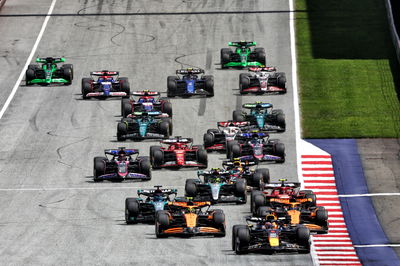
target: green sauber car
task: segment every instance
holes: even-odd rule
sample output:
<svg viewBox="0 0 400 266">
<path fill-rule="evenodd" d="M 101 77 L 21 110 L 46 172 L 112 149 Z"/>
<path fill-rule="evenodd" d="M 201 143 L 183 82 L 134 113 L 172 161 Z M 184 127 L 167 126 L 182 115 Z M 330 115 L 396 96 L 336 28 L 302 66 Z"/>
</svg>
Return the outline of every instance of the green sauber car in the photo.
<svg viewBox="0 0 400 266">
<path fill-rule="evenodd" d="M 60 57 L 56 58 L 50 57 L 45 58 L 37 58 L 35 62 L 43 64 L 41 66 L 38 64 L 30 64 L 26 72 L 26 85 L 31 85 L 35 84 L 44 85 L 48 85 L 54 83 L 61 83 L 66 85 L 70 85 L 73 79 L 73 64 L 64 64 L 60 67 L 57 66 L 57 63 L 65 62 L 65 58 Z"/>
<path fill-rule="evenodd" d="M 247 67 L 264 67 L 266 63 L 266 56 L 264 48 L 256 48 L 252 49 L 251 47 L 256 46 L 256 42 L 241 41 L 237 42 L 229 42 L 228 45 L 234 47 L 236 47 L 234 52 L 231 48 L 221 48 L 221 68 L 238 67 L 242 68 Z"/>
</svg>

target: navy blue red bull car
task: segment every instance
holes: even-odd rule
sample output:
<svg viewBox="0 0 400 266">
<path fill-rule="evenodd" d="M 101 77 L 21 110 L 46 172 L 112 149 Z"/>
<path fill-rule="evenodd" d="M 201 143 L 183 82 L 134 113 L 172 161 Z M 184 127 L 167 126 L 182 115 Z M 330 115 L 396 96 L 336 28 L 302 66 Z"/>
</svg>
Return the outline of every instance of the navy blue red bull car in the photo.
<svg viewBox="0 0 400 266">
<path fill-rule="evenodd" d="M 200 74 L 204 74 L 204 70 L 196 68 L 188 68 L 186 69 L 181 69 L 176 71 L 177 76 L 169 76 L 167 79 L 167 97 L 173 97 L 178 96 L 187 97 L 195 95 L 204 95 L 208 97 L 214 97 L 214 77 L 211 75 L 202 75 L 201 77 L 197 76 Z"/>
<path fill-rule="evenodd" d="M 130 179 L 137 180 L 151 180 L 151 168 L 149 158 L 146 156 L 137 156 L 135 159 L 131 156 L 139 154 L 139 150 L 135 149 L 126 149 L 123 147 L 116 149 L 111 149 L 105 150 L 105 157 L 94 157 L 94 181 L 99 182 L 104 180 L 115 181 L 121 181 Z M 107 155 L 112 156 L 108 159 Z"/>
<path fill-rule="evenodd" d="M 147 90 L 139 91 L 132 92 L 131 98 L 121 98 L 121 116 L 126 117 L 130 114 L 137 112 L 144 112 L 159 111 L 168 114 L 171 118 L 173 113 L 172 110 L 172 104 L 168 100 L 160 99 L 160 92 Z"/>
<path fill-rule="evenodd" d="M 83 99 L 87 99 L 93 97 L 97 98 L 120 97 L 129 97 L 130 93 L 130 85 L 127 77 L 118 77 L 120 72 L 116 71 L 112 71 L 105 70 L 101 71 L 90 72 L 91 78 L 82 78 L 82 95 Z M 95 79 L 97 76 L 97 80 Z"/>
</svg>

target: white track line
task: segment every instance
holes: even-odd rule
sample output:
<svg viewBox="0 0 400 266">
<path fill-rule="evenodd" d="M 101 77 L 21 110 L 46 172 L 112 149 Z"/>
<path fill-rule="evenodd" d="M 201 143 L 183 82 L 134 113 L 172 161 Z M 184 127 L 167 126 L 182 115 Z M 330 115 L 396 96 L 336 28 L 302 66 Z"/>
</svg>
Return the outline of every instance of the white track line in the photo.
<svg viewBox="0 0 400 266">
<path fill-rule="evenodd" d="M 368 245 L 354 245 L 354 247 L 359 248 L 364 248 L 364 247 L 366 248 L 373 247 L 371 248 L 376 247 L 400 247 L 400 244 L 372 244 Z"/>
<path fill-rule="evenodd" d="M 119 190 L 130 189 L 143 189 L 147 187 L 132 186 L 128 186 L 106 187 L 100 186 L 98 187 L 52 187 L 32 188 L 0 188 L 0 191 L 5 192 L 16 192 L 14 191 L 21 192 L 42 191 L 53 191 L 72 190 L 70 191 L 77 190 L 114 190 L 121 189 Z M 184 188 L 184 186 L 168 186 L 164 187 L 164 186 L 162 187 L 167 189 L 172 188 Z"/>
<path fill-rule="evenodd" d="M 343 198 L 360 197 L 366 197 L 383 196 L 400 196 L 400 193 L 396 192 L 398 193 L 376 193 L 360 194 L 353 194 L 343 195 L 339 195 L 337 196 Z"/>
<path fill-rule="evenodd" d="M 2 108 L 0 112 L 0 118 L 1 120 L 3 116 L 11 102 L 16 93 L 23 78 L 25 73 L 25 71 L 30 63 L 34 55 L 41 40 L 48 22 L 50 18 L 57 0 L 53 0 L 44 21 L 41 29 L 35 43 L 27 60 L 10 94 Z"/>
</svg>

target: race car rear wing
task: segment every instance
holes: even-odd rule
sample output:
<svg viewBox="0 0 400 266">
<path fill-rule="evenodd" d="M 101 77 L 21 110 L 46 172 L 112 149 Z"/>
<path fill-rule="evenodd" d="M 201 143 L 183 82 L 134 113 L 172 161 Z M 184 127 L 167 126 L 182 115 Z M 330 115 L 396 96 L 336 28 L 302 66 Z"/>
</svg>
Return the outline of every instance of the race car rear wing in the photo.
<svg viewBox="0 0 400 266">
<path fill-rule="evenodd" d="M 172 138 L 166 139 L 159 142 L 166 144 L 183 143 L 192 143 L 193 141 L 193 139 L 191 138 L 182 138 L 178 136 L 174 138 Z"/>
<path fill-rule="evenodd" d="M 189 68 L 185 69 L 182 69 L 176 70 L 176 74 L 183 74 L 181 75 L 190 74 L 200 74 L 204 73 L 204 70 L 203 69 L 195 68 Z"/>
<path fill-rule="evenodd" d="M 257 165 L 257 162 L 253 161 L 243 160 L 244 161 L 240 160 L 247 166 L 250 166 Z M 224 166 L 234 166 L 234 162 L 232 161 L 223 161 L 222 164 Z"/>
<path fill-rule="evenodd" d="M 256 133 L 260 139 L 262 138 L 269 137 L 269 134 L 265 132 L 254 132 L 250 133 L 241 133 L 236 136 L 237 137 L 243 138 L 246 139 L 251 139 Z"/>
<path fill-rule="evenodd" d="M 104 151 L 106 155 L 107 154 L 115 156 L 118 155 L 121 151 L 125 151 L 124 152 L 127 156 L 137 154 L 139 154 L 139 150 L 137 149 L 123 149 L 119 148 L 121 149 L 107 149 Z"/>
<path fill-rule="evenodd" d="M 247 109 L 264 108 L 273 108 L 273 104 L 269 103 L 265 103 L 258 102 L 254 103 L 247 103 L 242 105 L 243 108 Z"/>
<path fill-rule="evenodd" d="M 250 122 L 246 121 L 242 122 L 226 121 L 222 121 L 224 122 L 218 122 L 217 125 L 219 127 L 226 127 L 231 126 L 242 127 L 249 126 L 250 124 Z"/>
<path fill-rule="evenodd" d="M 164 117 L 169 117 L 169 115 L 165 113 L 163 113 L 160 111 L 152 111 L 148 112 L 135 112 L 127 116 L 133 118 L 139 116 L 148 116 L 161 117 L 159 118 Z"/>
<path fill-rule="evenodd" d="M 144 91 L 137 91 L 130 93 L 134 96 L 156 96 L 160 95 L 160 92 L 147 90 L 142 90 Z"/>
<path fill-rule="evenodd" d="M 56 58 L 50 57 L 42 58 L 38 57 L 37 59 L 36 57 L 36 62 L 39 63 L 56 63 L 65 62 L 65 58 L 61 57 L 54 57 Z"/>
<path fill-rule="evenodd" d="M 147 196 L 152 196 L 155 192 L 160 193 L 167 194 L 165 195 L 177 194 L 177 189 L 160 189 L 161 186 L 154 186 L 157 188 L 153 189 L 141 189 L 137 190 L 137 192 L 138 196 L 142 195 Z"/>
<path fill-rule="evenodd" d="M 119 75 L 119 72 L 117 71 L 112 71 L 105 70 L 101 71 L 96 71 L 90 72 L 90 75 L 95 76 L 115 76 Z"/>
<path fill-rule="evenodd" d="M 256 46 L 256 42 L 254 41 L 240 41 L 238 42 L 230 42 L 229 41 L 228 46 L 241 47 L 247 47 Z"/>
<path fill-rule="evenodd" d="M 249 68 L 249 71 L 252 72 L 261 72 L 259 71 L 271 72 L 276 71 L 276 68 L 274 67 L 253 67 Z"/>
<path fill-rule="evenodd" d="M 230 172 L 223 169 L 218 169 L 220 168 L 212 170 L 207 171 L 203 170 L 198 170 L 197 172 L 197 176 L 224 176 L 222 177 L 229 176 L 230 174 Z"/>
<path fill-rule="evenodd" d="M 265 184 L 264 188 L 268 189 L 269 188 L 274 188 L 285 187 L 296 188 L 301 187 L 301 183 L 299 182 L 293 182 L 287 183 L 279 182 L 275 182 L 271 183 Z"/>
</svg>

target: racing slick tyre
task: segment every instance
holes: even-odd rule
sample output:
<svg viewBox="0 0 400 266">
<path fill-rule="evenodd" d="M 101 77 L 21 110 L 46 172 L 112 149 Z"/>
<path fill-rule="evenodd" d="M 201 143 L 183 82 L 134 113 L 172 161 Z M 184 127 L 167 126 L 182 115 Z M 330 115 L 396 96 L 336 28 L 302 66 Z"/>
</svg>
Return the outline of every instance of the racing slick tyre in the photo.
<svg viewBox="0 0 400 266">
<path fill-rule="evenodd" d="M 260 194 L 259 195 L 255 195 L 255 197 L 253 199 L 253 214 L 257 214 L 257 212 L 259 208 L 259 207 L 264 206 L 266 205 L 265 200 L 265 199 L 264 195 Z"/>
<path fill-rule="evenodd" d="M 307 198 L 311 200 L 308 204 L 310 205 L 308 206 L 315 207 L 316 205 L 316 195 L 313 193 L 308 193 L 304 196 Z"/>
<path fill-rule="evenodd" d="M 160 124 L 160 133 L 164 135 L 165 138 L 169 138 L 170 136 L 170 130 L 171 126 L 169 122 L 165 121 L 162 121 Z"/>
<path fill-rule="evenodd" d="M 229 141 L 226 146 L 226 158 L 229 159 L 230 159 L 230 154 L 231 156 L 230 150 L 231 152 L 232 146 L 233 146 L 237 144 L 238 144 L 238 142 L 234 140 L 230 141 Z"/>
<path fill-rule="evenodd" d="M 260 217 L 264 217 L 264 218 L 271 213 L 271 209 L 272 211 L 271 207 L 266 206 L 262 206 L 260 207 L 259 207 L 257 211 L 257 215 L 256 216 Z"/>
<path fill-rule="evenodd" d="M 328 213 L 326 209 L 323 207 L 321 206 L 317 208 L 316 215 L 316 221 L 318 225 L 326 225 L 327 223 L 328 217 Z"/>
<path fill-rule="evenodd" d="M 266 56 L 265 49 L 263 48 L 255 48 L 254 51 L 256 54 L 257 62 L 258 62 L 264 65 L 265 67 L 266 63 Z"/>
<path fill-rule="evenodd" d="M 120 122 L 117 125 L 117 140 L 120 141 L 125 141 L 126 139 L 125 135 L 126 135 L 128 131 L 128 127 L 126 123 Z"/>
<path fill-rule="evenodd" d="M 200 146 L 198 146 L 198 149 L 196 153 L 197 161 L 201 164 L 203 164 L 203 166 L 198 168 L 207 168 L 208 164 L 208 158 L 207 151 Z"/>
<path fill-rule="evenodd" d="M 62 68 L 63 74 L 63 78 L 68 82 L 66 83 L 64 84 L 66 85 L 70 85 L 72 83 L 73 77 L 73 72 L 72 68 L 68 68 L 64 66 Z"/>
<path fill-rule="evenodd" d="M 235 158 L 237 158 L 241 156 L 241 154 L 240 145 L 236 143 L 237 144 L 232 145 L 231 148 L 230 153 L 230 157 L 229 157 L 232 161 Z"/>
<path fill-rule="evenodd" d="M 245 120 L 245 118 L 241 111 L 237 110 L 235 110 L 232 115 L 233 117 L 233 121 L 238 122 L 244 122 Z"/>
<path fill-rule="evenodd" d="M 253 190 L 252 192 L 251 190 L 250 203 L 250 209 L 251 213 L 255 214 L 256 208 L 254 200 L 257 195 L 259 195 L 263 196 L 263 193 L 262 192 L 257 190 Z"/>
<path fill-rule="evenodd" d="M 247 253 L 247 250 L 244 248 L 248 247 L 250 240 L 250 233 L 248 228 L 239 228 L 237 231 L 235 247 L 235 253 L 238 254 L 243 254 Z"/>
<path fill-rule="evenodd" d="M 310 231 L 307 227 L 303 226 L 298 226 L 296 232 L 296 238 L 299 245 L 305 246 L 306 250 L 300 251 L 298 252 L 301 253 L 309 253 L 310 251 Z"/>
<path fill-rule="evenodd" d="M 168 76 L 167 81 L 167 97 L 174 97 L 176 96 L 177 84 L 177 79 L 179 79 L 175 76 Z"/>
<path fill-rule="evenodd" d="M 173 127 L 172 118 L 168 117 L 169 118 L 162 118 L 162 121 L 168 122 L 169 126 L 169 134 L 172 135 L 173 133 Z"/>
<path fill-rule="evenodd" d="M 245 225 L 234 225 L 232 228 L 232 250 L 236 251 L 235 250 L 236 245 L 236 239 L 238 230 L 241 228 L 247 229 L 247 226 Z"/>
<path fill-rule="evenodd" d="M 239 84 L 240 94 L 246 94 L 248 93 L 242 90 L 246 89 L 250 87 L 250 75 L 247 73 L 241 73 L 239 77 Z"/>
<path fill-rule="evenodd" d="M 39 65 L 35 64 L 29 64 L 27 69 L 31 69 L 35 71 L 36 70 L 40 68 Z"/>
<path fill-rule="evenodd" d="M 284 132 L 286 128 L 285 115 L 283 114 L 278 114 L 276 117 L 276 121 L 277 125 L 281 127 L 283 129 L 279 131 L 281 132 Z"/>
<path fill-rule="evenodd" d="M 127 95 L 122 98 L 129 98 L 130 96 L 130 85 L 129 81 L 127 77 L 121 77 L 118 79 L 120 83 L 120 87 L 121 91 L 126 93 Z"/>
<path fill-rule="evenodd" d="M 144 180 L 151 180 L 151 166 L 149 158 L 146 156 L 147 157 L 143 157 L 143 159 L 139 161 L 139 169 L 140 173 L 141 173 L 147 176 L 148 177 Z"/>
<path fill-rule="evenodd" d="M 210 147 L 214 145 L 214 141 L 215 139 L 214 135 L 210 133 L 205 133 L 203 137 L 204 147 L 206 147 L 206 148 Z"/>
<path fill-rule="evenodd" d="M 263 180 L 263 176 L 261 172 L 257 171 L 259 169 L 256 169 L 256 171 L 251 177 L 250 182 L 249 182 L 251 186 L 259 190 L 262 190 L 263 188 L 264 183 Z"/>
<path fill-rule="evenodd" d="M 213 97 L 214 95 L 214 77 L 211 75 L 206 75 L 202 77 L 205 81 L 205 90 L 208 92 L 207 97 Z"/>
<path fill-rule="evenodd" d="M 285 73 L 281 72 L 278 72 L 276 73 L 277 77 L 277 86 L 280 88 L 285 88 L 286 90 L 286 77 Z"/>
<path fill-rule="evenodd" d="M 207 133 L 211 133 L 216 134 L 214 133 L 219 133 L 219 130 L 217 129 L 209 129 L 208 128 Z"/>
<path fill-rule="evenodd" d="M 81 87 L 81 91 L 83 99 L 87 99 L 89 97 L 85 96 L 92 91 L 92 87 L 91 85 L 92 79 L 90 78 L 82 78 L 81 85 L 82 83 Z"/>
<path fill-rule="evenodd" d="M 240 197 L 244 198 L 243 199 L 242 201 L 237 201 L 237 204 L 245 204 L 247 201 L 247 186 L 246 179 L 242 178 L 238 178 L 235 183 L 235 196 Z"/>
<path fill-rule="evenodd" d="M 163 154 L 161 148 L 161 146 L 150 146 L 150 161 L 153 168 L 156 169 L 161 168 L 159 167 L 162 163 L 163 159 Z M 157 158 L 155 158 L 155 154 L 157 154 L 158 152 Z"/>
<path fill-rule="evenodd" d="M 105 161 L 106 163 L 107 158 L 105 157 L 95 157 L 94 160 L 94 169 L 93 178 L 94 182 L 100 182 L 104 180 L 102 179 L 97 178 L 105 173 L 106 167 Z"/>
<path fill-rule="evenodd" d="M 260 168 L 255 170 L 255 173 L 261 173 L 262 177 L 262 180 L 264 184 L 266 184 L 270 183 L 270 176 L 269 169 L 265 168 Z"/>
<path fill-rule="evenodd" d="M 285 147 L 283 143 L 278 143 L 280 142 L 276 143 L 274 147 L 275 153 L 275 155 L 280 156 L 282 159 L 276 162 L 280 163 L 284 163 L 285 161 Z"/>
<path fill-rule="evenodd" d="M 191 197 L 195 197 L 197 193 L 196 179 L 187 179 L 185 183 L 185 196 Z"/>
<path fill-rule="evenodd" d="M 162 227 L 170 226 L 169 225 L 169 216 L 167 211 L 159 210 L 161 211 L 157 211 L 155 218 L 155 223 L 156 237 L 159 238 L 163 238 L 168 237 L 168 234 L 163 234 L 161 228 Z"/>
<path fill-rule="evenodd" d="M 167 113 L 169 116 L 170 117 L 174 116 L 173 115 L 172 107 L 172 103 L 168 101 L 165 101 L 161 106 L 161 112 L 163 113 Z"/>
<path fill-rule="evenodd" d="M 135 198 L 126 198 L 125 203 L 125 220 L 127 224 L 132 224 L 137 223 L 137 221 L 136 219 L 140 212 L 139 203 Z"/>
<path fill-rule="evenodd" d="M 225 215 L 223 211 L 224 210 L 219 209 L 215 209 L 213 215 L 213 219 L 214 223 L 216 223 L 218 225 L 223 225 L 225 222 Z"/>
<path fill-rule="evenodd" d="M 71 81 L 72 81 L 74 76 L 73 65 L 71 64 L 64 64 L 62 67 L 62 68 L 67 69 L 71 69 Z"/>
<path fill-rule="evenodd" d="M 35 80 L 35 70 L 30 68 L 29 67 L 26 71 L 26 78 L 25 76 L 26 84 L 27 86 L 31 84 L 29 82 L 33 80 L 34 78 Z"/>
<path fill-rule="evenodd" d="M 230 56 L 232 52 L 233 51 L 229 48 L 222 48 L 220 51 L 220 56 L 221 68 L 224 69 L 228 68 L 228 67 L 224 65 L 230 62 Z"/>
<path fill-rule="evenodd" d="M 122 98 L 121 101 L 121 116 L 125 118 L 130 114 L 133 113 L 132 106 L 129 99 L 125 98 Z"/>
</svg>

